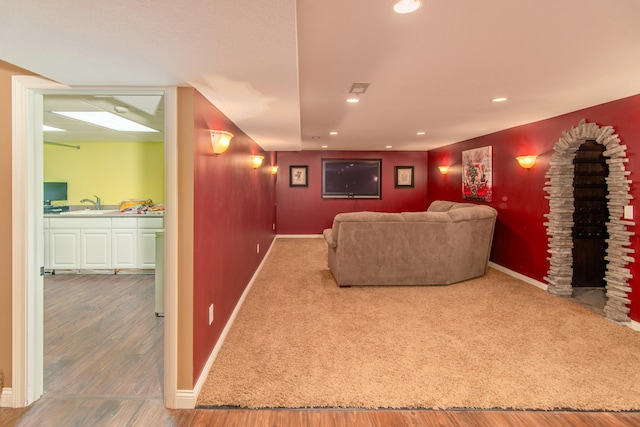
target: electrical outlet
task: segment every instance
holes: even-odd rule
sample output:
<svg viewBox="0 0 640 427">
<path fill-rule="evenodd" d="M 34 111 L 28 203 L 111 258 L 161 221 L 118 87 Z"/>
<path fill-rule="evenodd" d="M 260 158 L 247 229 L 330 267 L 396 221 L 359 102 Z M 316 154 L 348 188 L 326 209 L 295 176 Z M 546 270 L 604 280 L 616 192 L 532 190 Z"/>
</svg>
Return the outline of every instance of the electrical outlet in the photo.
<svg viewBox="0 0 640 427">
<path fill-rule="evenodd" d="M 623 218 L 632 220 L 634 216 L 633 210 L 633 206 L 632 205 L 628 205 L 624 207 L 624 213 Z"/>
<path fill-rule="evenodd" d="M 273 223 L 272 226 L 273 231 L 277 230 L 276 229 L 276 225 L 277 224 Z"/>
<path fill-rule="evenodd" d="M 209 307 L 209 324 L 210 326 L 213 322 L 214 318 L 214 307 L 213 302 Z"/>
<path fill-rule="evenodd" d="M 259 254 L 260 252 L 260 247 L 259 242 L 256 247 L 256 253 Z"/>
</svg>

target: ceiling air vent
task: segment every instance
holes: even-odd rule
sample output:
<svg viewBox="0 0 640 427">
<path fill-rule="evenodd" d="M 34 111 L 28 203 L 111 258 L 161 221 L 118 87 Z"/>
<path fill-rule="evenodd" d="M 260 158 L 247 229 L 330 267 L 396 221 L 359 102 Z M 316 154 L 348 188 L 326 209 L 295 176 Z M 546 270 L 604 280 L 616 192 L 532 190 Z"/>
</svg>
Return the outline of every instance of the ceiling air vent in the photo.
<svg viewBox="0 0 640 427">
<path fill-rule="evenodd" d="M 368 88 L 370 84 L 371 83 L 353 83 L 349 92 L 350 93 L 356 94 L 360 94 L 365 93 L 365 92 Z"/>
</svg>

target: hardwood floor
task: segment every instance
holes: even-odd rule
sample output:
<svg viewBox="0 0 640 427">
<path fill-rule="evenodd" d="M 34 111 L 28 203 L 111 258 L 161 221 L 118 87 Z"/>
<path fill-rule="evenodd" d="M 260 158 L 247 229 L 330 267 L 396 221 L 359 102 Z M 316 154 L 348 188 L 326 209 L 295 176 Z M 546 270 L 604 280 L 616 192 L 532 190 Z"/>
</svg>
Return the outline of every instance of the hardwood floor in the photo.
<svg viewBox="0 0 640 427">
<path fill-rule="evenodd" d="M 164 408 L 162 397 L 163 357 L 163 318 L 155 317 L 153 303 L 153 275 L 58 275 L 45 278 L 45 395 L 28 408 L 0 408 L 0 427 L 28 426 L 309 426 L 640 426 L 640 413 L 512 411 L 471 411 L 314 409 L 286 410 L 169 410 Z"/>
</svg>

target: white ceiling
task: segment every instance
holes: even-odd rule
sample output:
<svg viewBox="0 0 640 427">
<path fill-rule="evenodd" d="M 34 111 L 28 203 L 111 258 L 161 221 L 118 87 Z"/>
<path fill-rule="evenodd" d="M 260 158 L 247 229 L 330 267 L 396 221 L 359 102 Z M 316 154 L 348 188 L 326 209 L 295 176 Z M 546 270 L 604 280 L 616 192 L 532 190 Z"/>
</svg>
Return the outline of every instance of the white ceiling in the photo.
<svg viewBox="0 0 640 427">
<path fill-rule="evenodd" d="M 266 150 L 320 149 L 323 144 L 334 150 L 383 150 L 390 144 L 393 150 L 425 150 L 640 93 L 640 0 L 543 0 L 529 1 L 497 0 L 428 0 L 414 15 L 394 15 L 391 0 L 188 0 L 115 0 L 89 3 L 77 0 L 0 0 L 0 59 L 70 86 L 140 86 L 193 85 Z M 357 105 L 344 102 L 353 82 L 371 83 Z M 489 101 L 500 95 L 510 100 L 497 104 Z"/>
</svg>

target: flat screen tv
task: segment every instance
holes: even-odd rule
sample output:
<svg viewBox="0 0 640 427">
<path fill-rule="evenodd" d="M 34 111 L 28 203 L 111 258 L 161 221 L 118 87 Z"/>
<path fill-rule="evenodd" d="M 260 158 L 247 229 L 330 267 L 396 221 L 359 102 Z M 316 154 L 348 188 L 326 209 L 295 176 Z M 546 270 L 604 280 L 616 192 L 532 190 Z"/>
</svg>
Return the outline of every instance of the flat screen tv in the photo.
<svg viewBox="0 0 640 427">
<path fill-rule="evenodd" d="M 46 206 L 51 205 L 51 201 L 66 201 L 68 196 L 67 195 L 67 182 L 44 182 L 44 205 Z"/>
<path fill-rule="evenodd" d="M 360 198 L 377 199 L 381 198 L 381 159 L 322 159 L 322 198 Z"/>
</svg>

